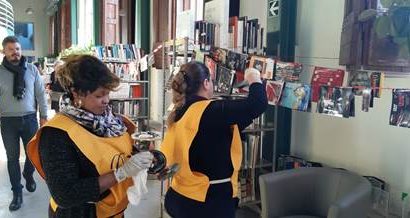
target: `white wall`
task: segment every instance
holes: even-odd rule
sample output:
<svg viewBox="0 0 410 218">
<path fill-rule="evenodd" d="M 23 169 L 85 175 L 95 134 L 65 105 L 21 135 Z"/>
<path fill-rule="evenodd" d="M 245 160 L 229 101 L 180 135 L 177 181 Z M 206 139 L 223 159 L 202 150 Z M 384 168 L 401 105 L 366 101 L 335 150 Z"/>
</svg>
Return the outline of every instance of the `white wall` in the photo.
<svg viewBox="0 0 410 218">
<path fill-rule="evenodd" d="M 410 143 L 408 139 L 410 134 L 410 129 L 400 128 L 389 126 L 389 118 L 391 102 L 391 90 L 384 90 L 382 98 L 375 100 L 374 108 L 369 113 L 361 112 L 361 97 L 356 97 L 356 118 L 341 119 L 310 113 L 293 112 L 291 149 L 292 153 L 308 159 L 325 163 L 332 166 L 345 168 L 363 175 L 370 175 L 378 177 L 386 181 L 391 185 L 392 197 L 396 200 L 402 191 L 410 192 Z M 329 67 L 339 67 L 338 63 L 341 29 L 343 20 L 344 0 L 313 0 L 309 1 L 298 1 L 297 30 L 297 47 L 296 51 L 297 61 L 307 65 L 315 65 Z M 410 78 L 386 78 L 384 87 L 403 87 L 410 88 Z M 304 69 L 303 81 L 309 83 L 312 70 L 310 66 Z M 313 110 L 317 108 L 315 104 Z"/>
<path fill-rule="evenodd" d="M 48 55 L 49 31 L 49 17 L 45 14 L 45 9 L 47 5 L 47 0 L 9 0 L 13 7 L 14 13 L 14 18 L 16 22 L 34 22 L 34 32 L 35 34 L 34 39 L 34 43 L 35 51 L 23 51 L 23 55 L 30 56 L 35 56 L 36 58 L 41 57 Z M 33 8 L 34 13 L 30 15 L 26 14 L 25 11 L 29 7 Z"/>
</svg>

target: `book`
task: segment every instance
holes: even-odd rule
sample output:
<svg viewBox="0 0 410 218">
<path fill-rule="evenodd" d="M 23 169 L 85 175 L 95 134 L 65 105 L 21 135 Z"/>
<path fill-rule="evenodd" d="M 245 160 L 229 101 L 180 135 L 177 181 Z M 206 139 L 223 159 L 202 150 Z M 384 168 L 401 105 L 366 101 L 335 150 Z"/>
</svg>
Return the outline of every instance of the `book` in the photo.
<svg viewBox="0 0 410 218">
<path fill-rule="evenodd" d="M 209 56 L 205 56 L 204 60 L 204 64 L 208 67 L 211 77 L 212 81 L 213 81 L 215 85 L 216 83 L 217 67 L 217 63 L 210 57 Z"/>
<path fill-rule="evenodd" d="M 285 86 L 282 95 L 280 103 L 281 106 L 295 110 L 302 111 L 307 111 L 309 106 L 311 93 L 311 89 L 310 85 L 306 85 L 298 83 L 292 83 L 288 82 L 290 83 L 285 83 Z"/>
<path fill-rule="evenodd" d="M 345 71 L 340 69 L 335 69 L 320 67 L 315 67 L 312 78 L 311 82 L 312 90 L 312 100 L 313 102 L 317 102 L 319 98 L 319 92 L 320 86 L 325 85 L 327 85 L 331 87 L 338 87 L 343 85 L 343 83 L 344 75 Z"/>
<path fill-rule="evenodd" d="M 235 71 L 234 71 L 222 66 L 218 66 L 217 69 L 217 75 L 216 92 L 222 94 L 226 95 L 230 95 L 232 92 L 233 84 L 235 76 Z"/>
<path fill-rule="evenodd" d="M 226 63 L 226 67 L 227 67 L 232 70 L 243 72 L 244 72 L 246 67 L 247 61 L 247 57 L 249 57 L 245 54 L 238 53 L 233 51 L 229 51 L 227 52 Z"/>
<path fill-rule="evenodd" d="M 390 125 L 401 127 L 405 127 L 410 128 L 410 89 L 393 89 L 392 94 L 392 102 L 390 118 Z"/>
<path fill-rule="evenodd" d="M 268 103 L 271 105 L 277 105 L 280 101 L 281 96 L 284 85 L 284 82 L 282 81 L 273 81 L 269 80 L 267 81 L 266 82 L 266 92 L 268 100 Z"/>
<path fill-rule="evenodd" d="M 262 78 L 266 78 L 266 68 L 267 64 L 266 62 L 267 58 L 263 57 L 256 56 L 252 56 L 250 60 L 250 62 L 249 67 L 257 69 L 260 73 Z"/>
<path fill-rule="evenodd" d="M 130 86 L 128 83 L 120 83 L 116 90 L 111 92 L 110 93 L 110 98 L 118 99 L 123 98 L 129 98 L 130 96 L 131 91 Z"/>
<path fill-rule="evenodd" d="M 302 64 L 298 63 L 288 62 L 276 61 L 274 64 L 274 72 L 273 79 L 277 81 L 294 82 L 298 82 L 300 77 L 300 75 L 302 72 Z"/>
<path fill-rule="evenodd" d="M 214 47 L 213 47 L 210 52 L 210 57 L 217 62 L 223 66 L 226 66 L 227 64 L 227 58 L 228 50 L 222 48 Z"/>
</svg>

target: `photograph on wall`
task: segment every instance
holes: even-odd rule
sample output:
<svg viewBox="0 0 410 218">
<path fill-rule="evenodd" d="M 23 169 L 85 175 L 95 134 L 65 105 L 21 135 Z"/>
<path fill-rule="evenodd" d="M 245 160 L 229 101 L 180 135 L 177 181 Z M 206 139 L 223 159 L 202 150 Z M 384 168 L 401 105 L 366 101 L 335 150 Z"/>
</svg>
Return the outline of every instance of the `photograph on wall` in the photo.
<svg viewBox="0 0 410 218">
<path fill-rule="evenodd" d="M 310 85 L 308 85 L 297 83 L 286 83 L 283 91 L 280 103 L 281 106 L 292 109 L 300 111 L 307 111 L 310 102 L 311 90 Z"/>
<path fill-rule="evenodd" d="M 300 75 L 302 72 L 302 64 L 298 63 L 276 61 L 275 66 L 276 66 L 274 72 L 274 80 L 278 81 L 293 82 L 298 82 L 299 80 Z"/>
<path fill-rule="evenodd" d="M 268 100 L 268 103 L 271 105 L 276 105 L 279 103 L 284 85 L 284 82 L 282 81 L 273 81 L 270 80 L 266 81 L 266 92 Z"/>
<path fill-rule="evenodd" d="M 363 89 L 364 90 L 368 88 L 372 88 L 373 96 L 374 97 L 380 98 L 381 94 L 381 88 L 384 76 L 384 73 L 380 72 L 358 71 L 351 71 L 353 72 L 349 72 L 348 83 L 349 86 L 354 88 L 353 89 L 355 94 L 356 95 L 362 96 Z"/>
<path fill-rule="evenodd" d="M 372 99 L 372 94 L 371 96 L 372 91 L 371 88 L 367 88 L 362 90 L 362 111 L 365 112 L 369 112 L 370 107 Z"/>
<path fill-rule="evenodd" d="M 401 127 L 405 127 L 410 128 L 410 89 L 394 89 L 392 92 L 392 102 L 390 118 L 390 125 Z"/>
<path fill-rule="evenodd" d="M 371 81 L 370 81 L 372 89 L 372 98 L 380 98 L 382 94 L 382 91 L 384 79 L 385 74 L 382 72 L 373 72 L 371 75 Z"/>
<path fill-rule="evenodd" d="M 321 86 L 326 85 L 332 87 L 339 87 L 343 85 L 343 83 L 344 75 L 345 71 L 340 69 L 335 69 L 320 67 L 315 67 L 312 77 L 311 81 L 312 89 L 312 102 L 317 102 L 319 98 L 320 85 Z"/>
<path fill-rule="evenodd" d="M 362 96 L 362 93 L 365 88 L 367 88 L 371 87 L 371 72 L 365 71 L 351 71 L 353 72 L 349 72 L 348 83 L 349 86 L 352 87 L 355 94 L 355 95 Z"/>
<path fill-rule="evenodd" d="M 35 49 L 34 44 L 34 24 L 30 22 L 15 22 L 14 31 L 15 35 L 19 41 L 23 50 L 33 50 Z"/>
<path fill-rule="evenodd" d="M 319 97 L 317 105 L 317 113 L 323 114 L 336 117 L 342 117 L 347 118 L 355 116 L 354 105 L 354 94 L 352 88 L 348 87 L 349 88 L 343 87 L 345 88 L 339 87 L 332 87 L 327 85 L 319 86 Z"/>
</svg>

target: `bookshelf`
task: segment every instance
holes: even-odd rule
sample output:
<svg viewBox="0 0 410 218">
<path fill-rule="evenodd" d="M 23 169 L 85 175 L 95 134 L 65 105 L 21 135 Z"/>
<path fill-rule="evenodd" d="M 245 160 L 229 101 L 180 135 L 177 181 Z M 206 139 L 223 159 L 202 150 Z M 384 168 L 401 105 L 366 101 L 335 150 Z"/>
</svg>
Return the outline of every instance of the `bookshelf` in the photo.
<svg viewBox="0 0 410 218">
<path fill-rule="evenodd" d="M 133 121 L 134 121 L 137 126 L 137 130 L 142 131 L 147 129 L 149 117 L 150 93 L 149 94 L 150 88 L 149 87 L 150 83 L 148 70 L 142 71 L 140 65 L 142 64 L 144 52 L 133 44 L 115 44 L 107 46 L 98 46 L 94 47 L 94 55 L 100 59 L 110 70 L 120 78 L 120 85 L 115 92 L 110 92 L 110 103 L 114 113 L 118 113 L 126 116 Z"/>
<path fill-rule="evenodd" d="M 166 123 L 167 117 L 170 111 L 167 109 L 171 106 L 172 93 L 170 87 L 174 74 L 175 74 L 179 71 L 179 67 L 184 64 L 189 62 L 192 58 L 193 50 L 190 49 L 190 43 L 188 38 L 183 38 L 181 39 L 177 39 L 165 41 L 163 43 L 162 52 L 162 65 L 164 69 L 163 78 L 163 96 L 162 112 L 163 116 L 162 125 L 163 126 L 162 131 L 162 135 L 164 135 L 166 128 Z"/>
</svg>

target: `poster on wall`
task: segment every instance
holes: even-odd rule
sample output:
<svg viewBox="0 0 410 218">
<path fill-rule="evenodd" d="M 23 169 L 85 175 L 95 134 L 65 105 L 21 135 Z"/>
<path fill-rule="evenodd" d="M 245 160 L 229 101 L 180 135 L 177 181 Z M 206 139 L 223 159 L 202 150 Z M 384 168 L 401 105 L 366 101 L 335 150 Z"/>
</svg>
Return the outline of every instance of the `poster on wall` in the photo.
<svg viewBox="0 0 410 218">
<path fill-rule="evenodd" d="M 15 24 L 14 29 L 15 29 L 14 33 L 17 38 L 21 44 L 22 50 L 34 50 L 34 24 L 31 22 L 15 22 Z"/>
</svg>

